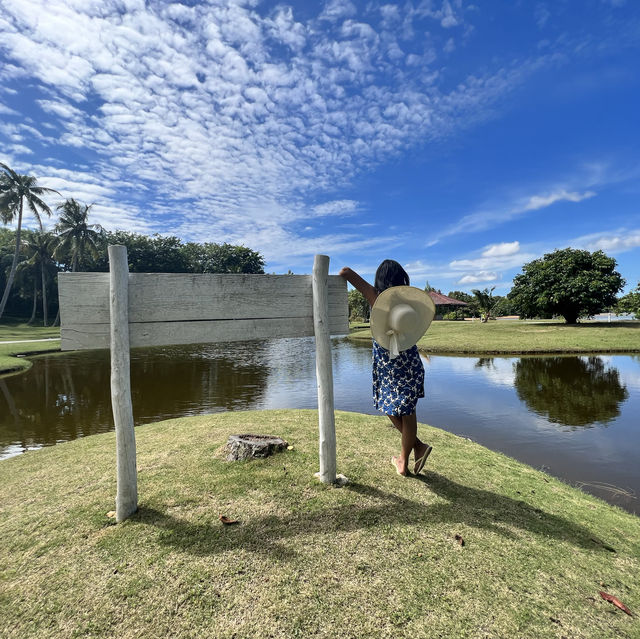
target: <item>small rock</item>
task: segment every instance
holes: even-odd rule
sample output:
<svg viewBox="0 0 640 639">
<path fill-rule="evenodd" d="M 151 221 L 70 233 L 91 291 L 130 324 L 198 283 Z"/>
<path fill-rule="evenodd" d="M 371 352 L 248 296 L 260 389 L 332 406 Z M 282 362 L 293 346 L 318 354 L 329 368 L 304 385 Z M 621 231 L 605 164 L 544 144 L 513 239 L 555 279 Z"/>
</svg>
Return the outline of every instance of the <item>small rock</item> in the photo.
<svg viewBox="0 0 640 639">
<path fill-rule="evenodd" d="M 278 437 L 269 435 L 249 434 L 230 435 L 226 445 L 227 461 L 232 461 L 245 460 L 251 458 L 265 458 L 276 452 L 282 451 L 288 447 L 288 442 Z"/>
</svg>

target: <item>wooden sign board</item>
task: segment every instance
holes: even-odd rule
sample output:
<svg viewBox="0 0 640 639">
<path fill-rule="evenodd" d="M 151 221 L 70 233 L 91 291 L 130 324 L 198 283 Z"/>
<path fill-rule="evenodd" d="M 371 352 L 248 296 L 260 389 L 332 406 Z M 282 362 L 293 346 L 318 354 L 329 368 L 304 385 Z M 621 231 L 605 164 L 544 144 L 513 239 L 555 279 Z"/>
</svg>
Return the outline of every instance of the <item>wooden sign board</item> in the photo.
<svg viewBox="0 0 640 639">
<path fill-rule="evenodd" d="M 314 336 L 312 275 L 196 274 L 146 274 L 130 273 L 128 277 L 128 303 L 130 347 L 235 341 L 288 337 Z M 109 273 L 59 273 L 59 286 L 61 321 L 61 350 L 71 350 L 110 348 Z M 329 334 L 334 335 L 348 334 L 348 309 L 346 280 L 338 276 L 327 276 Z"/>
</svg>

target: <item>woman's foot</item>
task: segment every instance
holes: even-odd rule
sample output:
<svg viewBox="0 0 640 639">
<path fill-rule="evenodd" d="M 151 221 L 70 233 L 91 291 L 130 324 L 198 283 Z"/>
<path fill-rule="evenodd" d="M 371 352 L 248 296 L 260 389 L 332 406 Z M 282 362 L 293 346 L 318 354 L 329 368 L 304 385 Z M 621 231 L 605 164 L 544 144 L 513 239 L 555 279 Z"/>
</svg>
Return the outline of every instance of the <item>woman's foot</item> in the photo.
<svg viewBox="0 0 640 639">
<path fill-rule="evenodd" d="M 401 457 L 397 456 L 393 456 L 391 459 L 391 463 L 395 468 L 398 474 L 406 477 L 409 473 L 404 462 Z"/>
<path fill-rule="evenodd" d="M 414 473 L 416 474 L 420 473 L 423 468 L 428 457 L 432 450 L 432 447 L 421 442 L 421 446 L 416 446 L 414 453 L 415 464 L 414 467 Z"/>
</svg>

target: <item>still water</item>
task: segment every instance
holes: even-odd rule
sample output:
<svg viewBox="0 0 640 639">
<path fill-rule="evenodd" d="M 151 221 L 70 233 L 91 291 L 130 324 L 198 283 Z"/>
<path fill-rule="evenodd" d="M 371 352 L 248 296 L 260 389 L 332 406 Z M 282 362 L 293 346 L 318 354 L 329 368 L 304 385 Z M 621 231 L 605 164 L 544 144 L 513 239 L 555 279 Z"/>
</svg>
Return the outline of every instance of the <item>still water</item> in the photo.
<svg viewBox="0 0 640 639">
<path fill-rule="evenodd" d="M 424 359 L 426 374 L 426 397 L 418 403 L 418 420 L 472 439 L 566 480 L 632 512 L 639 513 L 640 482 L 640 355 L 597 356 L 484 358 L 432 356 Z M 132 393 L 136 425 L 174 417 L 234 410 L 316 407 L 315 346 L 312 338 L 226 344 L 134 349 L 131 360 Z M 109 351 L 87 351 L 38 357 L 28 373 L 0 379 L 0 459 L 45 446 L 112 429 L 109 382 Z M 333 352 L 336 409 L 375 414 L 371 401 L 371 346 L 335 338 Z"/>
</svg>

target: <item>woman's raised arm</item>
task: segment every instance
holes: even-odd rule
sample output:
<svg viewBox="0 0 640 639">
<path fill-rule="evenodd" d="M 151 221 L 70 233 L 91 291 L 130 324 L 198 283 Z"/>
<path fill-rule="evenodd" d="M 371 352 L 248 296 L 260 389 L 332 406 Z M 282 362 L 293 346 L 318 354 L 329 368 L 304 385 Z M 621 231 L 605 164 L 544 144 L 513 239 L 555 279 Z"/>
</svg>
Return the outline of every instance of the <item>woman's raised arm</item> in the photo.
<svg viewBox="0 0 640 639">
<path fill-rule="evenodd" d="M 359 274 L 354 271 L 349 267 L 344 267 L 340 270 L 339 275 L 344 278 L 362 294 L 370 305 L 373 306 L 378 295 L 376 289 L 362 278 Z"/>
</svg>

